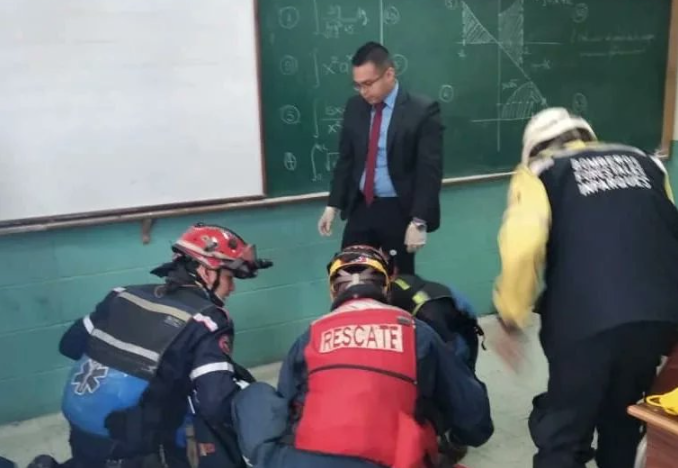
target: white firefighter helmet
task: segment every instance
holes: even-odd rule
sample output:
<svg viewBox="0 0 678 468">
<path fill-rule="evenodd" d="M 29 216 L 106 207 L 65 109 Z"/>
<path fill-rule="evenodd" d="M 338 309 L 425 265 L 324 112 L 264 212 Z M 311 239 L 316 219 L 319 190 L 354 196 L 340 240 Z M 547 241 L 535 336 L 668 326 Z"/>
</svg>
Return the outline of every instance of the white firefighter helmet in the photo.
<svg viewBox="0 0 678 468">
<path fill-rule="evenodd" d="M 537 146 L 552 140 L 568 132 L 578 130 L 586 132 L 591 135 L 592 140 L 596 138 L 595 134 L 589 123 L 582 118 L 571 114 L 567 109 L 560 107 L 551 107 L 543 110 L 533 116 L 526 126 L 523 136 L 523 147 L 521 159 L 521 163 L 527 163 L 532 153 Z"/>
</svg>

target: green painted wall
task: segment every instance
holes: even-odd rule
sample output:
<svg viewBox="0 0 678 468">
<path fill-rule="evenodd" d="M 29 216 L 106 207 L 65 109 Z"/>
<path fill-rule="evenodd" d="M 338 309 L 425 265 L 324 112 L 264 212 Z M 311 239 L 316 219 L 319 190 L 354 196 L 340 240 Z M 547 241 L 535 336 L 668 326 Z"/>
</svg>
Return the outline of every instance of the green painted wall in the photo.
<svg viewBox="0 0 678 468">
<path fill-rule="evenodd" d="M 154 227 L 150 244 L 142 245 L 139 223 L 123 224 L 0 237 L 0 396 L 0 422 L 18 420 L 57 410 L 69 362 L 58 354 L 57 345 L 60 336 L 73 320 L 91 311 L 96 303 L 112 287 L 154 280 L 147 270 L 168 258 L 170 243 L 191 223 L 199 220 L 231 226 L 248 240 L 257 244 L 262 256 L 273 258 L 277 265 L 254 280 L 239 282 L 237 292 L 229 301 L 229 308 L 235 319 L 238 332 L 235 349 L 236 359 L 249 366 L 280 360 L 293 340 L 313 318 L 325 312 L 329 304 L 324 267 L 338 246 L 340 225 L 329 240 L 317 236 L 316 220 L 322 209 L 321 202 L 298 205 L 257 209 L 204 216 L 159 220 Z M 443 220 L 441 229 L 430 237 L 429 244 L 418 256 L 417 267 L 423 275 L 453 283 L 466 294 L 481 312 L 489 311 L 492 280 L 498 269 L 495 239 L 505 203 L 506 181 L 457 186 L 444 189 L 442 196 Z M 674 160 L 668 165 L 677 180 L 678 167 Z"/>
</svg>

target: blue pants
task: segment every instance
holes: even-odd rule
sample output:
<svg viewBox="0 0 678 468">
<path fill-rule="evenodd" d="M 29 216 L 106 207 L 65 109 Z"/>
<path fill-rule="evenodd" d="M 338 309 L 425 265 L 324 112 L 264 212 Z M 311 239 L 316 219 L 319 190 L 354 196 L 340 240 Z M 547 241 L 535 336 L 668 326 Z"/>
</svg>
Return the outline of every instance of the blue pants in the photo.
<svg viewBox="0 0 678 468">
<path fill-rule="evenodd" d="M 356 458 L 317 454 L 296 449 L 292 446 L 281 442 L 282 437 L 287 433 L 289 416 L 288 401 L 282 398 L 273 387 L 265 383 L 259 382 L 250 385 L 236 396 L 233 403 L 233 420 L 239 439 L 239 444 L 244 457 L 255 467 L 260 468 L 375 468 L 381 466 L 371 462 Z"/>
</svg>

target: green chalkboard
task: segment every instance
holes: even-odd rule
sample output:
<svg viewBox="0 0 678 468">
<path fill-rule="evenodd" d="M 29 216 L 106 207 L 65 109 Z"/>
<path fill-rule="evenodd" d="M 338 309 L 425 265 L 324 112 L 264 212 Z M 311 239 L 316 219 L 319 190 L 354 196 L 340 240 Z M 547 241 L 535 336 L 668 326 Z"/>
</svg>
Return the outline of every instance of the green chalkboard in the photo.
<svg viewBox="0 0 678 468">
<path fill-rule="evenodd" d="M 444 177 L 497 173 L 511 170 L 519 160 L 522 131 L 529 117 L 546 106 L 565 106 L 586 117 L 602 139 L 628 143 L 652 151 L 658 146 L 661 136 L 671 0 L 296 0 L 259 0 L 259 14 L 262 78 L 263 123 L 268 196 L 277 196 L 326 191 L 336 159 L 341 119 L 346 99 L 353 94 L 350 59 L 357 47 L 369 40 L 381 41 L 393 54 L 401 83 L 411 91 L 437 98 L 441 105 L 445 129 L 444 154 Z"/>
</svg>

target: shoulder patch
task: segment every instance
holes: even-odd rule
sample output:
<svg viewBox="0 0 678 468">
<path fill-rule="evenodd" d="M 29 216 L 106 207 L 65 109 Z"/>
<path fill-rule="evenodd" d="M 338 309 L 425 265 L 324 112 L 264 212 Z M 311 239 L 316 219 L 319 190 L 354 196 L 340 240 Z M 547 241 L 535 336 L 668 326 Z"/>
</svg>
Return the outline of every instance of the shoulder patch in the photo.
<svg viewBox="0 0 678 468">
<path fill-rule="evenodd" d="M 201 314 L 203 313 L 198 313 L 192 316 L 192 318 L 197 322 L 201 323 L 211 331 L 216 331 L 218 327 L 216 323 L 208 316 Z"/>
<path fill-rule="evenodd" d="M 232 351 L 232 339 L 229 335 L 225 334 L 218 339 L 218 343 L 219 347 L 223 353 L 230 356 Z"/>
</svg>

